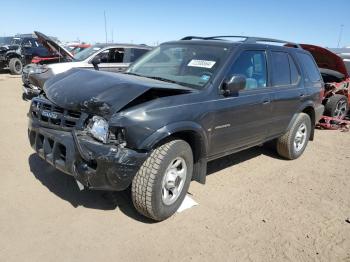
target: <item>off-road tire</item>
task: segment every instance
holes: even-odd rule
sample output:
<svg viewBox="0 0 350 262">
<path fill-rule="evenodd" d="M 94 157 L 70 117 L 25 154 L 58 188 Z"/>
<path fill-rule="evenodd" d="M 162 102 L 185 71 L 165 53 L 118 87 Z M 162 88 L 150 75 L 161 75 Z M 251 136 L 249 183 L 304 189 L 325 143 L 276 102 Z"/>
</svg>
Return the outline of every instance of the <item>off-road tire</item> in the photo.
<svg viewBox="0 0 350 262">
<path fill-rule="evenodd" d="M 343 102 L 345 102 L 347 106 L 347 109 L 345 114 L 344 117 L 346 116 L 349 110 L 349 106 L 347 97 L 343 95 L 337 94 L 334 95 L 328 98 L 327 102 L 325 105 L 325 109 L 324 114 L 327 116 L 333 117 L 335 116 L 335 112 L 337 108 L 338 103 Z"/>
<path fill-rule="evenodd" d="M 22 72 L 23 66 L 22 61 L 18 58 L 11 58 L 9 62 L 9 69 L 11 74 L 16 75 L 20 75 Z M 19 67 L 15 66 L 17 65 L 21 65 Z"/>
<path fill-rule="evenodd" d="M 192 175 L 193 169 L 193 154 L 190 145 L 185 141 L 176 139 L 162 145 L 155 149 L 142 165 L 133 180 L 131 190 L 133 204 L 138 212 L 145 216 L 157 221 L 161 221 L 169 217 L 175 213 L 183 201 L 188 190 Z M 162 200 L 162 181 L 166 170 L 169 165 L 176 157 L 181 157 L 185 160 L 187 167 L 187 174 L 181 194 L 173 204 L 169 205 L 165 205 Z"/>
<path fill-rule="evenodd" d="M 277 150 L 278 154 L 284 158 L 291 160 L 295 159 L 301 156 L 305 149 L 308 143 L 310 136 L 312 128 L 310 116 L 304 113 L 300 113 L 297 117 L 289 130 L 283 135 L 277 139 Z M 294 145 L 294 140 L 299 127 L 304 123 L 306 125 L 307 131 L 306 140 L 303 147 L 298 151 L 295 150 Z"/>
</svg>

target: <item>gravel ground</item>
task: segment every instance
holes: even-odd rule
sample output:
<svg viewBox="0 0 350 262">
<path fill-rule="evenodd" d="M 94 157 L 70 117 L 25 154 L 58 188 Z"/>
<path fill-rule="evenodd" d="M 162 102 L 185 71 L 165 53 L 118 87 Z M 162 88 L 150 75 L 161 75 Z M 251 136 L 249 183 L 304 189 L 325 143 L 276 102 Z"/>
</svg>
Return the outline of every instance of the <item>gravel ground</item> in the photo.
<svg viewBox="0 0 350 262">
<path fill-rule="evenodd" d="M 253 148 L 210 163 L 208 169 L 207 185 L 203 186 L 193 181 L 189 192 L 199 205 L 176 215 L 161 223 L 155 223 L 139 215 L 132 206 L 128 192 L 113 193 L 92 191 L 80 191 L 72 178 L 55 170 L 39 158 L 29 146 L 26 132 L 28 103 L 21 100 L 21 79 L 0 73 L 0 110 L 2 117 L 0 124 L 0 162 L 1 172 L 0 193 L 0 261 L 191 261 L 350 261 L 350 223 L 345 221 L 350 218 L 350 132 L 330 131 L 317 131 L 314 142 L 310 143 L 304 155 L 296 161 L 281 160 L 273 151 L 262 148 Z"/>
</svg>

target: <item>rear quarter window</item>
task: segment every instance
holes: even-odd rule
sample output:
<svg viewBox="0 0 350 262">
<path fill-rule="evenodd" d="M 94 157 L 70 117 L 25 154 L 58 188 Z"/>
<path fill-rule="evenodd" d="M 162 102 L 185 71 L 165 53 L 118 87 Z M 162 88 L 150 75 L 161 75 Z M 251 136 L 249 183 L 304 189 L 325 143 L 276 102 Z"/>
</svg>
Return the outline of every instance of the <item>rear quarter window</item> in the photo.
<svg viewBox="0 0 350 262">
<path fill-rule="evenodd" d="M 316 82 L 321 80 L 321 76 L 318 68 L 312 57 L 310 55 L 302 53 L 297 53 L 298 60 L 299 60 L 301 65 L 303 69 L 306 74 L 305 79 L 307 81 Z"/>
<path fill-rule="evenodd" d="M 275 86 L 279 86 L 290 85 L 291 81 L 290 71 L 288 54 L 284 52 L 280 52 L 272 51 L 271 54 L 272 75 L 272 85 Z"/>
</svg>

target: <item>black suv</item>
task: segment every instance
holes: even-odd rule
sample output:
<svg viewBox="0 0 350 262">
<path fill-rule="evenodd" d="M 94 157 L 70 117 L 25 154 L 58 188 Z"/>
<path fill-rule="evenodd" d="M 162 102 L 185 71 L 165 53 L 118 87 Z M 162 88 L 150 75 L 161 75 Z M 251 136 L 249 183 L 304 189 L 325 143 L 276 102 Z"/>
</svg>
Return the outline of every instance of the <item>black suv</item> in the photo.
<svg viewBox="0 0 350 262">
<path fill-rule="evenodd" d="M 0 68 L 9 68 L 11 74 L 16 74 L 18 75 L 22 73 L 23 66 L 31 62 L 32 58 L 36 56 L 44 57 L 50 54 L 49 50 L 40 43 L 36 37 L 28 34 L 13 37 L 9 44 L 4 45 L 0 46 Z"/>
<path fill-rule="evenodd" d="M 180 206 L 186 194 L 191 180 L 205 182 L 207 162 L 238 151 L 270 141 L 275 141 L 278 153 L 286 159 L 296 159 L 303 153 L 309 140 L 313 140 L 315 124 L 323 113 L 322 99 L 323 85 L 320 74 L 312 56 L 297 44 L 271 39 L 244 37 L 239 41 L 228 41 L 228 37 L 186 37 L 179 41 L 164 43 L 138 60 L 123 75 L 89 70 L 73 69 L 49 79 L 44 86 L 44 93 L 32 101 L 29 114 L 29 136 L 30 144 L 42 158 L 58 169 L 75 177 L 80 188 L 122 191 L 131 185 L 132 199 L 137 211 L 155 220 L 163 220 L 172 215 Z"/>
</svg>

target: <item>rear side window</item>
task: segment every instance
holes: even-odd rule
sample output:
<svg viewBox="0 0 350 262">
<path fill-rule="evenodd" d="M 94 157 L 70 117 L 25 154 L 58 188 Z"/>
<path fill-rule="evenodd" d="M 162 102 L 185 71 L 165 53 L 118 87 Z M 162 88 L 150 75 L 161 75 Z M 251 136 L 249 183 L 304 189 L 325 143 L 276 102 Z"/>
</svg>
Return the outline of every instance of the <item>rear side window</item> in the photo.
<svg viewBox="0 0 350 262">
<path fill-rule="evenodd" d="M 306 74 L 305 80 L 307 81 L 316 82 L 321 80 L 320 72 L 319 71 L 313 59 L 310 55 L 301 53 L 297 53 L 298 58 Z"/>
<path fill-rule="evenodd" d="M 293 84 L 297 84 L 300 78 L 300 75 L 295 63 L 291 56 L 287 56 L 289 57 L 290 70 L 291 74 L 291 83 Z"/>
<path fill-rule="evenodd" d="M 277 86 L 290 85 L 291 83 L 291 78 L 289 62 L 288 54 L 284 52 L 278 52 L 273 51 L 271 54 L 272 77 L 272 84 L 273 86 Z"/>
<path fill-rule="evenodd" d="M 130 62 L 133 62 L 143 55 L 149 51 L 150 50 L 144 49 L 140 49 L 132 48 L 130 54 Z"/>
</svg>

